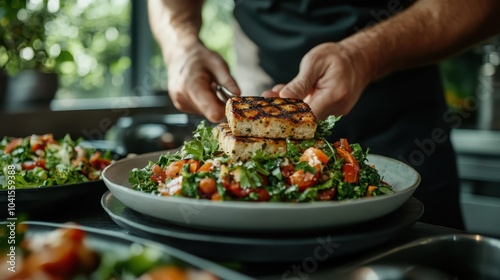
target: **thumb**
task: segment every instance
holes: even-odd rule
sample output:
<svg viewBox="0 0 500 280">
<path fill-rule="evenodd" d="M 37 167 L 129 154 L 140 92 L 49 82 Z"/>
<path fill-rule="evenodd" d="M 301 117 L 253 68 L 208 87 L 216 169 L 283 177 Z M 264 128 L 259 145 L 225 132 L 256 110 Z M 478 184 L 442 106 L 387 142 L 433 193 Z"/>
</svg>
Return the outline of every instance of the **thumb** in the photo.
<svg viewBox="0 0 500 280">
<path fill-rule="evenodd" d="M 313 84 L 305 78 L 300 76 L 300 74 L 289 83 L 283 87 L 279 93 L 279 96 L 283 98 L 289 98 L 304 99 L 312 89 L 313 88 Z"/>
<path fill-rule="evenodd" d="M 312 68 L 308 67 L 308 63 L 302 62 L 298 75 L 291 81 L 280 90 L 279 96 L 283 98 L 289 98 L 304 99 L 311 92 L 312 92 L 318 79 L 316 76 L 317 72 Z"/>
</svg>

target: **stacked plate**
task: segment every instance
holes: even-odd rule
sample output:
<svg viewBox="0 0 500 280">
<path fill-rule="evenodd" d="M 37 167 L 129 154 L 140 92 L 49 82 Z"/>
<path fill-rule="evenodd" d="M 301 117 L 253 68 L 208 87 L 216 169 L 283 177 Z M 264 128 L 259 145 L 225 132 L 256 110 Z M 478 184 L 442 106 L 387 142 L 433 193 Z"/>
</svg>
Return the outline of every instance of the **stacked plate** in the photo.
<svg viewBox="0 0 500 280">
<path fill-rule="evenodd" d="M 219 260 L 257 262 L 286 262 L 303 260 L 321 252 L 331 257 L 337 257 L 367 249 L 389 240 L 416 222 L 423 213 L 423 205 L 411 196 L 420 183 L 420 175 L 410 167 L 396 160 L 374 154 L 368 157 L 369 163 L 374 164 L 386 182 L 393 186 L 394 194 L 348 201 L 331 201 L 299 203 L 215 201 L 176 197 L 161 197 L 133 190 L 128 180 L 130 171 L 134 168 L 143 168 L 150 161 L 157 161 L 160 155 L 167 151 L 159 151 L 121 160 L 110 166 L 103 172 L 103 180 L 110 191 L 102 197 L 102 205 L 114 221 L 134 234 L 158 240 L 200 256 Z"/>
</svg>

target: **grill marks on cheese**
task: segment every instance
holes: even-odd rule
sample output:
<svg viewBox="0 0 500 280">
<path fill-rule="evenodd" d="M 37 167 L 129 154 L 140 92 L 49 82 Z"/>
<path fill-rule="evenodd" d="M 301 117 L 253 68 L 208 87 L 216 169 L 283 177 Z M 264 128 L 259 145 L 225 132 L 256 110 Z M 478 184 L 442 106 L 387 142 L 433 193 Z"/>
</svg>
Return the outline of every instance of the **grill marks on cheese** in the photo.
<svg viewBox="0 0 500 280">
<path fill-rule="evenodd" d="M 309 106 L 301 100 L 297 99 L 272 98 L 256 97 L 236 97 L 230 99 L 226 104 L 226 115 L 229 126 L 234 136 L 273 138 L 277 138 L 284 139 L 289 137 L 293 139 L 309 139 L 313 138 L 317 127 L 316 118 Z"/>
<path fill-rule="evenodd" d="M 313 138 L 316 131 L 317 125 L 315 116 L 309 106 L 301 100 L 297 99 L 271 98 L 257 97 L 233 97 L 226 104 L 226 116 L 229 123 L 222 123 L 216 126 L 213 132 L 218 141 L 220 149 L 234 160 L 247 160 L 252 156 L 254 152 L 260 150 L 266 153 L 278 155 L 282 155 L 286 154 L 286 138 L 296 139 L 297 143 L 304 140 Z M 325 144 L 319 140 L 315 144 L 316 148 Z"/>
</svg>

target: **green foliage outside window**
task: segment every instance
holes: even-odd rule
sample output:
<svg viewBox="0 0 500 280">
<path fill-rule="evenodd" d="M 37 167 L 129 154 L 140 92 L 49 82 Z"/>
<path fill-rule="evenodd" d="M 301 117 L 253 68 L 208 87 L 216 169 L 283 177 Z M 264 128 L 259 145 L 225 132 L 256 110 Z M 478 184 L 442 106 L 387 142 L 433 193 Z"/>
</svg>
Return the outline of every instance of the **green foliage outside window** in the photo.
<svg viewBox="0 0 500 280">
<path fill-rule="evenodd" d="M 122 87 L 124 83 L 124 73 L 130 66 L 130 60 L 126 53 L 130 42 L 129 28 L 130 22 L 130 0 L 98 1 L 94 0 L 82 1 L 72 0 L 68 1 L 52 0 L 0 0 L 0 68 L 5 70 L 9 75 L 14 75 L 25 69 L 38 69 L 44 72 L 54 72 L 59 75 L 60 87 L 59 95 L 74 97 L 76 92 L 82 93 L 80 97 L 111 96 L 109 91 L 103 93 L 103 89 L 109 86 Z M 123 91 L 117 90 L 116 94 L 121 95 Z"/>
</svg>

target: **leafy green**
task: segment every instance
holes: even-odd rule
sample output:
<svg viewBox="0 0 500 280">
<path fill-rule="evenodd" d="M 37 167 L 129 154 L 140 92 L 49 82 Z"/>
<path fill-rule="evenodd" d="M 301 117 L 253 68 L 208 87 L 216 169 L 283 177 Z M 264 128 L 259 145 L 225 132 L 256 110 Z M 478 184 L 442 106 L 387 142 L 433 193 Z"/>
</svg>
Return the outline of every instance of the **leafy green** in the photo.
<svg viewBox="0 0 500 280">
<path fill-rule="evenodd" d="M 210 159 L 215 168 L 210 171 L 196 172 L 191 173 L 189 164 L 184 164 L 181 172 L 182 186 L 180 195 L 195 198 L 211 198 L 199 191 L 199 184 L 202 179 L 208 176 L 216 180 L 218 196 L 223 200 L 240 200 L 249 201 L 260 200 L 263 189 L 270 195 L 269 201 L 290 201 L 299 202 L 314 201 L 325 198 L 324 193 L 328 199 L 333 196 L 335 200 L 358 199 L 366 196 L 368 187 L 373 185 L 379 187 L 373 191 L 372 195 L 380 195 L 392 193 L 391 187 L 384 183 L 377 170 L 366 163 L 369 149 L 363 150 L 359 144 L 350 144 L 353 156 L 360 166 L 357 183 L 347 183 L 344 179 L 343 169 L 345 161 L 342 157 L 338 156 L 335 148 L 323 137 L 329 134 L 340 117 L 330 116 L 325 120 L 318 123 L 318 130 L 315 138 L 301 141 L 286 139 L 286 153 L 282 155 L 271 154 L 261 151 L 255 151 L 250 158 L 244 161 L 232 159 L 218 150 L 217 137 L 213 135 L 212 128 L 201 122 L 194 133 L 194 140 L 186 142 L 180 153 L 168 153 L 162 156 L 156 163 L 164 170 L 169 165 L 179 160 L 192 159 L 197 160 L 200 164 Z M 131 172 L 130 181 L 135 189 L 155 193 L 159 184 L 149 184 L 151 175 L 150 166 L 155 163 L 150 163 L 147 170 L 136 169 Z M 328 156 L 329 162 L 319 169 L 306 161 L 300 161 L 305 149 L 317 147 L 318 139 L 325 142 L 319 147 Z M 300 175 L 297 171 L 318 175 L 316 184 L 301 191 L 298 186 L 291 183 L 289 176 L 293 174 Z"/>
<path fill-rule="evenodd" d="M 135 168 L 130 171 L 129 177 L 129 181 L 132 185 L 134 189 L 139 191 L 152 193 L 156 193 L 158 187 L 157 183 L 151 180 L 150 178 L 152 174 L 151 167 L 155 162 L 150 161 L 145 168 Z M 161 157 L 160 160 L 161 162 Z"/>
<path fill-rule="evenodd" d="M 17 140 L 8 137 L 4 137 L 0 142 L 0 182 L 7 177 L 7 166 L 15 166 L 15 188 L 31 188 L 80 183 L 85 182 L 99 178 L 102 171 L 99 166 L 93 166 L 90 162 L 91 157 L 96 153 L 96 149 L 87 147 L 81 145 L 82 139 L 74 140 L 67 134 L 56 142 L 49 133 L 46 135 L 33 135 L 28 137 L 22 138 L 20 143 L 12 149 L 5 149 L 9 143 L 18 143 Z M 112 160 L 110 151 L 106 151 L 100 155 L 99 160 Z M 6 189 L 8 186 L 0 184 L 0 189 Z M 80 154 L 76 151 L 79 150 Z"/>
<path fill-rule="evenodd" d="M 315 138 L 320 138 L 325 137 L 331 134 L 332 132 L 333 127 L 335 126 L 336 122 L 340 120 L 342 116 L 338 116 L 338 117 L 331 115 L 324 120 L 322 120 L 318 121 L 317 125 L 317 129 L 315 134 Z"/>
<path fill-rule="evenodd" d="M 183 148 L 187 155 L 189 157 L 193 158 L 197 160 L 202 161 L 213 158 L 218 149 L 218 144 L 216 138 L 213 134 L 212 127 L 206 125 L 205 121 L 201 121 L 197 128 L 193 133 L 194 139 L 190 141 L 185 141 Z"/>
</svg>

